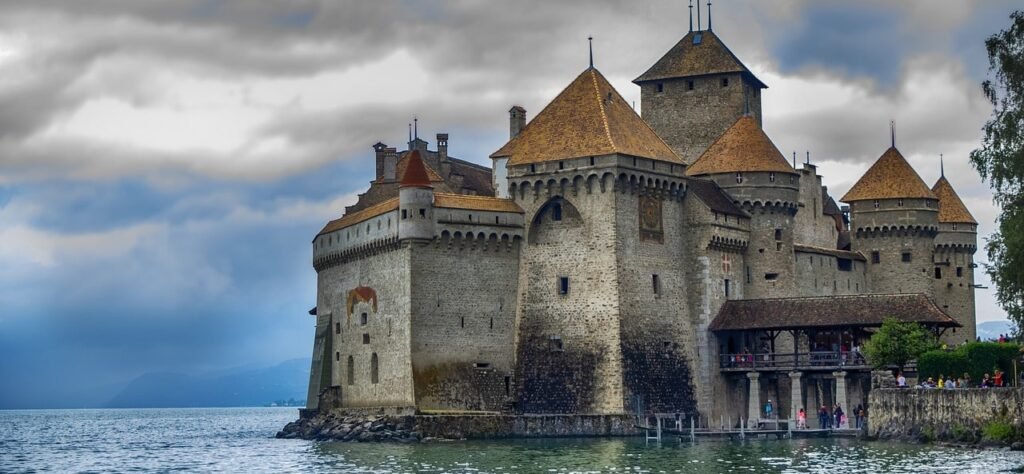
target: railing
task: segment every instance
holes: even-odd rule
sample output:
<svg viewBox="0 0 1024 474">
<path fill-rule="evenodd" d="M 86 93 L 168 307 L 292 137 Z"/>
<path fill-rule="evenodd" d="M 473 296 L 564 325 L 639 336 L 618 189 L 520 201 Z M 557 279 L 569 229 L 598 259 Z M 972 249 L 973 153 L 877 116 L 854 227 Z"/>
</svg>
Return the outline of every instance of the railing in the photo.
<svg viewBox="0 0 1024 474">
<path fill-rule="evenodd" d="M 858 352 L 844 351 L 840 352 L 832 351 L 824 352 L 785 353 L 731 354 L 724 354 L 720 356 L 720 368 L 734 370 L 781 369 L 806 369 L 842 367 L 854 367 L 859 368 L 867 366 L 866 359 Z"/>
</svg>

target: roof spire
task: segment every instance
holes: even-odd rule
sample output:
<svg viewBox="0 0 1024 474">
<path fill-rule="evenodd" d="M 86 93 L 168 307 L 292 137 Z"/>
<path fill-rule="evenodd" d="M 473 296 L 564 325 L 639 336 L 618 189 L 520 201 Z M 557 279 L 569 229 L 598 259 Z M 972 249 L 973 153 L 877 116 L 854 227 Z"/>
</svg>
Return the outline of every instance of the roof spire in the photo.
<svg viewBox="0 0 1024 474">
<path fill-rule="evenodd" d="M 944 169 L 943 154 L 940 153 L 940 177 L 944 178 Z"/>
<path fill-rule="evenodd" d="M 699 0 L 698 0 L 697 7 L 697 30 L 701 32 L 701 21 L 700 4 Z"/>
<path fill-rule="evenodd" d="M 590 68 L 594 68 L 593 53 L 593 38 L 591 34 L 589 37 L 588 35 L 589 51 L 589 64 Z"/>
<path fill-rule="evenodd" d="M 689 8 L 689 31 L 693 33 L 693 0 L 690 0 L 688 10 Z"/>
<path fill-rule="evenodd" d="M 797 152 L 794 150 L 792 154 L 792 165 L 795 170 L 797 163 Z"/>
<path fill-rule="evenodd" d="M 895 124 L 894 120 L 890 120 L 891 143 L 891 147 L 895 149 Z"/>
<path fill-rule="evenodd" d="M 710 31 L 712 30 L 711 6 L 712 4 L 710 0 L 709 0 L 707 4 L 708 8 L 708 19 L 707 30 Z"/>
<path fill-rule="evenodd" d="M 413 136 L 412 128 L 412 124 L 410 122 L 408 125 L 408 139 L 409 147 L 411 150 L 412 146 Z"/>
<path fill-rule="evenodd" d="M 418 139 L 418 118 L 414 116 L 414 138 L 417 139 Z"/>
</svg>

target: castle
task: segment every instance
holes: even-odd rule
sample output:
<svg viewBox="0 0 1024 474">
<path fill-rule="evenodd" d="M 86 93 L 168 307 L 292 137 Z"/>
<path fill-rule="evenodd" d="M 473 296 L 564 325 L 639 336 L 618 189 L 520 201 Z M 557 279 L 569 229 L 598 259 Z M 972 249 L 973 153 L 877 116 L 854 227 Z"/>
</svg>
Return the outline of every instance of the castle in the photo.
<svg viewBox="0 0 1024 474">
<path fill-rule="evenodd" d="M 974 268 L 977 223 L 944 176 L 929 188 L 894 146 L 886 150 L 837 205 L 812 163 L 789 163 L 761 128 L 763 84 L 712 31 L 698 25 L 634 81 L 641 89 L 642 118 L 593 66 L 583 71 L 530 122 L 521 106 L 510 109 L 510 140 L 491 155 L 492 169 L 448 156 L 448 134 L 437 134 L 436 151 L 416 136 L 402 152 L 381 143 L 374 145 L 377 178 L 341 218 L 330 222 L 313 239 L 313 264 L 318 276 L 316 328 L 307 408 L 386 408 L 421 412 L 567 414 L 680 413 L 705 420 L 757 418 L 763 401 L 773 398 L 780 414 L 835 401 L 850 406 L 866 400 L 870 370 L 856 349 L 886 317 L 922 323 L 950 344 L 975 339 Z"/>
</svg>

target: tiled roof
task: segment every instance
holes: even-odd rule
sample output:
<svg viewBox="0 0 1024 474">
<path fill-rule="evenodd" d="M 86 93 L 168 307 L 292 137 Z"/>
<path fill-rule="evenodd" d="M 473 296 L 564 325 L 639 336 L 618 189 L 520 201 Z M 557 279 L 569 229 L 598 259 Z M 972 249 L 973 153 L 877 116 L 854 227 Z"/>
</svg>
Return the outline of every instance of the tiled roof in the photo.
<svg viewBox="0 0 1024 474">
<path fill-rule="evenodd" d="M 939 198 L 939 206 L 938 219 L 940 223 L 964 223 L 977 224 L 977 222 L 973 217 L 952 186 L 943 175 L 930 190 Z"/>
<path fill-rule="evenodd" d="M 800 252 L 828 255 L 840 258 L 862 261 L 866 261 L 865 256 L 859 252 L 849 251 L 838 249 L 832 249 L 820 247 L 798 244 L 794 244 L 794 250 Z"/>
<path fill-rule="evenodd" d="M 675 163 L 684 164 L 683 160 L 663 141 L 612 86 L 600 72 L 590 67 L 577 77 L 522 130 L 518 136 L 508 142 L 491 156 L 496 157 L 509 156 L 509 165 L 519 165 L 615 153 Z"/>
<path fill-rule="evenodd" d="M 400 187 L 424 187 L 428 188 L 432 187 L 431 178 L 428 174 L 427 169 L 422 160 L 418 151 L 414 149 L 406 159 L 406 166 L 404 171 L 401 176 Z"/>
<path fill-rule="evenodd" d="M 921 178 L 894 146 L 886 150 L 883 154 L 854 185 L 840 201 L 847 202 L 866 200 L 906 198 L 936 198 Z"/>
<path fill-rule="evenodd" d="M 638 83 L 663 79 L 679 78 L 712 74 L 731 73 L 742 73 L 748 75 L 755 84 L 763 88 L 767 87 L 764 83 L 757 79 L 715 34 L 711 31 L 700 31 L 687 34 L 650 68 L 633 82 Z M 694 44 L 694 38 L 699 34 L 701 38 L 698 44 Z"/>
<path fill-rule="evenodd" d="M 696 196 L 713 211 L 721 213 L 749 218 L 749 214 L 744 211 L 736 205 L 732 199 L 714 182 L 706 179 L 691 179 L 687 184 L 689 192 Z"/>
<path fill-rule="evenodd" d="M 386 213 L 398 209 L 399 199 L 395 197 L 356 212 L 349 213 L 341 218 L 330 221 L 317 235 L 317 236 L 332 232 Z"/>
<path fill-rule="evenodd" d="M 742 116 L 713 143 L 702 155 L 687 168 L 686 175 L 692 176 L 722 173 L 747 172 L 770 172 L 797 173 L 787 161 L 751 116 Z"/>
<path fill-rule="evenodd" d="M 878 327 L 886 318 L 893 318 L 905 322 L 913 322 L 944 327 L 959 327 L 958 323 L 945 313 L 929 298 L 922 294 L 879 294 L 875 295 L 859 295 L 741 300 L 727 300 L 708 328 L 713 331 L 756 330 L 774 330 L 798 328 L 859 327 Z"/>
<path fill-rule="evenodd" d="M 523 213 L 524 212 L 513 200 L 484 196 L 476 196 L 457 194 L 439 193 L 435 193 L 434 200 L 434 206 L 438 208 L 464 209 L 503 212 Z"/>
</svg>

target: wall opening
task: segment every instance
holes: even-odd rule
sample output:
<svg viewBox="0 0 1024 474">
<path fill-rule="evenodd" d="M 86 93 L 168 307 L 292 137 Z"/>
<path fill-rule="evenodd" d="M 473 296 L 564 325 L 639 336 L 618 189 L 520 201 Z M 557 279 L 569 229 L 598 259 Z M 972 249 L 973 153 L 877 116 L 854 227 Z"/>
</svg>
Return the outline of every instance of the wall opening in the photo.
<svg viewBox="0 0 1024 474">
<path fill-rule="evenodd" d="M 558 203 L 554 203 L 552 206 L 552 221 L 562 221 L 562 206 Z"/>
<path fill-rule="evenodd" d="M 901 261 L 906 263 L 912 261 L 912 253 L 910 252 L 903 252 L 901 255 Z"/>
<path fill-rule="evenodd" d="M 569 292 L 569 277 L 559 277 L 558 282 L 558 295 L 567 295 Z"/>
<path fill-rule="evenodd" d="M 880 252 L 878 251 L 872 251 L 871 254 L 871 258 L 872 264 L 876 264 L 880 263 Z"/>
<path fill-rule="evenodd" d="M 934 278 L 937 279 L 941 279 L 942 277 L 941 267 L 935 267 L 934 270 Z"/>
<path fill-rule="evenodd" d="M 340 322 L 336 322 L 335 325 L 335 334 L 340 334 L 341 332 L 341 326 Z"/>
<path fill-rule="evenodd" d="M 402 209 L 401 213 L 401 217 L 403 220 L 408 218 L 407 210 L 406 209 Z"/>
<path fill-rule="evenodd" d="M 426 216 L 426 209 L 422 208 L 420 209 L 419 210 L 419 214 L 421 218 L 425 218 Z"/>
<path fill-rule="evenodd" d="M 510 376 L 505 376 L 504 379 L 505 396 L 510 396 L 511 394 L 511 380 Z"/>
<path fill-rule="evenodd" d="M 853 261 L 849 259 L 839 258 L 837 261 L 838 271 L 844 271 L 848 272 L 853 270 Z"/>
<path fill-rule="evenodd" d="M 379 381 L 378 356 L 376 353 L 372 353 L 371 357 L 370 372 L 371 383 L 376 385 Z"/>
<path fill-rule="evenodd" d="M 766 281 L 775 281 L 778 279 L 779 275 L 778 273 L 765 273 L 764 277 Z"/>
<path fill-rule="evenodd" d="M 560 352 L 564 351 L 564 347 L 563 342 L 561 338 L 557 336 L 552 336 L 549 340 L 549 347 L 552 352 Z"/>
<path fill-rule="evenodd" d="M 728 298 L 730 297 L 730 283 L 731 283 L 729 279 L 725 279 L 724 282 L 725 297 Z"/>
<path fill-rule="evenodd" d="M 652 278 L 652 289 L 654 294 L 656 295 L 660 295 L 660 282 L 659 275 L 653 273 Z"/>
<path fill-rule="evenodd" d="M 776 241 L 781 241 L 782 239 L 782 229 L 777 227 L 774 231 L 774 237 Z"/>
<path fill-rule="evenodd" d="M 477 362 L 473 364 L 474 368 L 481 369 L 489 369 L 491 364 L 486 362 Z"/>
<path fill-rule="evenodd" d="M 354 385 L 354 361 L 353 356 L 349 355 L 347 361 L 347 385 Z"/>
<path fill-rule="evenodd" d="M 363 312 L 365 313 L 361 313 L 360 318 L 360 325 L 364 326 L 368 324 L 368 313 Z"/>
<path fill-rule="evenodd" d="M 362 338 L 362 344 L 369 344 L 370 342 L 370 335 L 367 333 L 363 333 Z"/>
<path fill-rule="evenodd" d="M 695 88 L 695 81 L 691 80 L 688 80 L 687 83 L 687 90 L 694 90 Z"/>
<path fill-rule="evenodd" d="M 656 92 L 660 93 L 663 92 L 664 88 L 664 87 L 663 83 L 657 83 L 656 86 Z"/>
<path fill-rule="evenodd" d="M 963 267 L 957 267 L 956 270 L 956 276 L 958 277 L 962 277 L 963 275 Z"/>
</svg>

